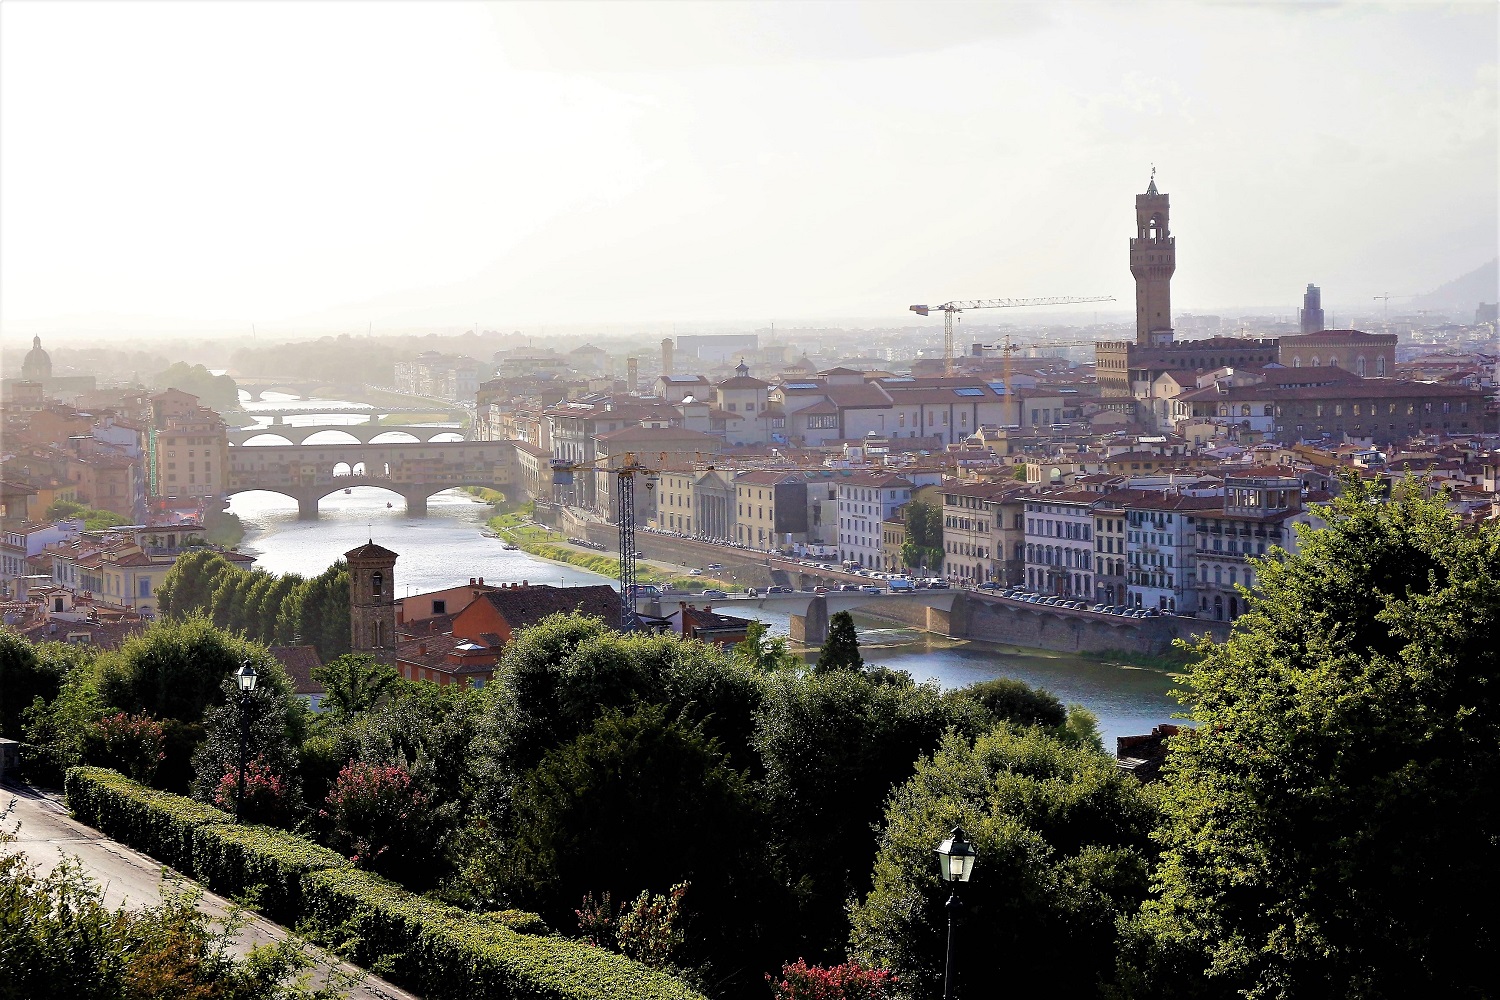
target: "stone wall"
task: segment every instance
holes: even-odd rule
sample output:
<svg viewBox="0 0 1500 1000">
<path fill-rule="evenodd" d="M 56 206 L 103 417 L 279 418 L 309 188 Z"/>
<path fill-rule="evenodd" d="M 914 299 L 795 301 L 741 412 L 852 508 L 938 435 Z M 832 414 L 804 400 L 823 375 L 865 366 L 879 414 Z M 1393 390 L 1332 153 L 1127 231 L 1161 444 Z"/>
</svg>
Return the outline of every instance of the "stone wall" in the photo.
<svg viewBox="0 0 1500 1000">
<path fill-rule="evenodd" d="M 1038 609 L 1002 601 L 979 598 L 969 600 L 965 624 L 965 638 L 1063 652 L 1101 652 L 1118 650 L 1156 656 L 1169 652 L 1175 639 L 1208 632 L 1221 642 L 1227 635 L 1227 624 L 1166 616 L 1135 619 L 1096 615 L 1061 609 Z"/>
</svg>

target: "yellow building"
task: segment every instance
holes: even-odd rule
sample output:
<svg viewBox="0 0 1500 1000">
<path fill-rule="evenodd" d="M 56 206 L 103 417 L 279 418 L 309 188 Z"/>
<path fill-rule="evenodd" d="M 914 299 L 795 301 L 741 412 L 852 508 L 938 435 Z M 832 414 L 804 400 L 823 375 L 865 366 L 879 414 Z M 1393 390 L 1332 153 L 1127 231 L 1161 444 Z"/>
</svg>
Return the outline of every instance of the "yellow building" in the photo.
<svg viewBox="0 0 1500 1000">
<path fill-rule="evenodd" d="M 661 531 L 678 532 L 693 536 L 694 485 L 698 476 L 697 472 L 663 473 L 656 483 L 656 510 L 652 525 Z"/>
<path fill-rule="evenodd" d="M 213 410 L 197 405 L 197 397 L 179 390 L 170 389 L 152 397 L 152 421 L 149 433 L 150 463 L 148 471 L 149 490 L 154 497 L 185 499 L 222 496 L 227 486 L 228 458 L 227 430 L 221 417 Z"/>
<path fill-rule="evenodd" d="M 907 568 L 902 555 L 907 535 L 904 518 L 898 510 L 898 515 L 882 522 L 882 542 L 881 546 L 882 570 L 891 573 L 905 573 Z"/>
</svg>

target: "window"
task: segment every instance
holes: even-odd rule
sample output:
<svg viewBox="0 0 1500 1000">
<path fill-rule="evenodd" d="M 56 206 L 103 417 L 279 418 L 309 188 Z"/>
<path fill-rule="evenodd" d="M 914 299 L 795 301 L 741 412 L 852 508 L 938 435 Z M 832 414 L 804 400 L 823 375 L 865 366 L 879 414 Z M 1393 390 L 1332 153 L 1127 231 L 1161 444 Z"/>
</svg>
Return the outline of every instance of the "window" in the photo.
<svg viewBox="0 0 1500 1000">
<path fill-rule="evenodd" d="M 379 572 L 374 572 L 371 578 L 371 586 L 372 596 L 378 598 L 382 596 L 383 582 L 383 574 Z"/>
<path fill-rule="evenodd" d="M 435 615 L 441 615 L 446 613 L 446 600 L 432 600 L 432 613 Z"/>
</svg>

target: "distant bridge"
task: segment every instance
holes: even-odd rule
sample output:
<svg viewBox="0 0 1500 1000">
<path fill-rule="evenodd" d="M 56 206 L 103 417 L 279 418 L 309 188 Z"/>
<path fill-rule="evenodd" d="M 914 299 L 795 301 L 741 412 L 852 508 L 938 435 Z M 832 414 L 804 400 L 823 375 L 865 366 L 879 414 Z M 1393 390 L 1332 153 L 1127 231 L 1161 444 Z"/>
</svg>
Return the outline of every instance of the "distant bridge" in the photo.
<svg viewBox="0 0 1500 1000">
<path fill-rule="evenodd" d="M 377 422 L 382 415 L 408 413 L 420 413 L 429 414 L 445 408 L 436 405 L 424 407 L 375 406 L 368 404 L 349 404 L 345 405 L 329 404 L 301 406 L 290 405 L 272 410 L 267 409 L 248 411 L 251 415 L 272 417 L 272 424 L 280 425 L 286 417 L 299 416 L 334 415 L 351 415 L 364 416 L 371 422 Z"/>
<path fill-rule="evenodd" d="M 373 423 L 349 425 L 298 425 L 276 424 L 235 430 L 228 433 L 228 441 L 233 446 L 242 446 L 260 437 L 279 437 L 294 445 L 302 445 L 313 435 L 328 432 L 338 432 L 348 436 L 358 443 L 369 444 L 377 437 L 392 433 L 405 433 L 424 443 L 444 434 L 456 434 L 462 437 L 465 432 L 463 427 L 426 424 L 412 425 L 384 425 Z"/>
<path fill-rule="evenodd" d="M 486 442 L 384 443 L 242 446 L 230 449 L 228 495 L 258 490 L 282 494 L 297 501 L 301 518 L 316 518 L 320 499 L 354 486 L 376 486 L 398 494 L 404 499 L 408 515 L 425 516 L 429 496 L 458 487 L 485 487 L 513 495 L 517 466 L 514 442 L 492 441 Z"/>
<path fill-rule="evenodd" d="M 274 392 L 293 396 L 302 397 L 319 389 L 335 386 L 327 380 L 321 380 L 287 377 L 248 376 L 244 377 L 233 376 L 238 389 L 248 394 L 251 401 L 260 400 L 265 392 Z"/>
</svg>

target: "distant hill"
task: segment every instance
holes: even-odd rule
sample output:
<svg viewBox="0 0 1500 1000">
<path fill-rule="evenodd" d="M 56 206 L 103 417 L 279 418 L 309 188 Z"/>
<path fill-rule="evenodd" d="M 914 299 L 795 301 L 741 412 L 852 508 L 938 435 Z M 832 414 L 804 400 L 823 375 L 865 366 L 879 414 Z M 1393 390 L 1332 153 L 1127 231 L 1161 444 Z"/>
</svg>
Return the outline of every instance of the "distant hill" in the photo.
<svg viewBox="0 0 1500 1000">
<path fill-rule="evenodd" d="M 1496 258 L 1470 272 L 1443 285 L 1431 292 L 1413 298 L 1409 304 L 1402 303 L 1402 311 L 1426 310 L 1446 311 L 1465 322 L 1472 322 L 1475 309 L 1480 302 L 1500 302 L 1500 258 Z"/>
</svg>

